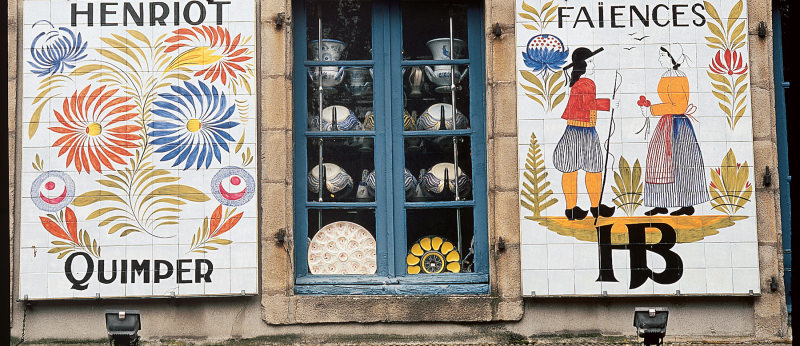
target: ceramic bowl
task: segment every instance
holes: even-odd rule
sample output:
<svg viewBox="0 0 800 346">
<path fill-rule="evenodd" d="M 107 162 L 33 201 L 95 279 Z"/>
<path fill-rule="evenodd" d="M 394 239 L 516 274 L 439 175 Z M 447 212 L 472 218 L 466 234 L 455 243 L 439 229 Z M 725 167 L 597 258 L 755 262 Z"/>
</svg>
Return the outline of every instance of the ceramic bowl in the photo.
<svg viewBox="0 0 800 346">
<path fill-rule="evenodd" d="M 444 127 L 448 130 L 454 130 L 453 126 L 454 124 L 456 129 L 465 129 L 469 127 L 467 119 L 460 111 L 456 110 L 455 123 L 453 121 L 453 108 L 450 104 L 442 103 L 438 103 L 429 107 L 417 120 L 417 130 L 422 130 L 433 131 L 441 129 L 441 125 L 442 115 L 444 115 Z"/>
<path fill-rule="evenodd" d="M 352 177 L 343 169 L 337 165 L 332 163 L 323 163 L 324 172 L 323 173 L 326 178 L 324 194 L 328 192 L 334 194 L 340 193 L 352 188 L 354 184 Z M 310 170 L 307 176 L 309 191 L 315 194 L 319 193 L 320 184 L 319 181 L 319 164 Z"/>
</svg>

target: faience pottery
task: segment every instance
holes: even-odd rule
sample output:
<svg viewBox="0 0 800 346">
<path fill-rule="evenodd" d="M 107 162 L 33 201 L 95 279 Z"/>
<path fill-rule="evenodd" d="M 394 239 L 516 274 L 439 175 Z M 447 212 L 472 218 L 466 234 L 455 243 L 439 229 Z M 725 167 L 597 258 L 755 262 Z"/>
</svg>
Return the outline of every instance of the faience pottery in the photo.
<svg viewBox="0 0 800 346">
<path fill-rule="evenodd" d="M 435 195 L 454 195 L 455 191 L 455 176 L 456 166 L 451 163 L 445 163 L 443 162 L 435 165 L 421 175 L 419 183 L 423 192 Z M 471 190 L 471 178 L 458 166 L 459 178 L 458 176 L 459 197 L 465 197 Z"/>
<path fill-rule="evenodd" d="M 324 196 L 327 197 L 336 197 L 335 195 L 340 193 L 343 195 L 353 188 L 354 183 L 352 178 L 346 171 L 336 164 L 330 163 L 323 163 L 323 168 L 322 173 L 325 178 L 325 188 L 323 192 L 323 195 L 330 193 L 335 196 Z M 309 191 L 318 195 L 320 186 L 319 177 L 319 164 L 310 170 L 307 177 Z"/>
<path fill-rule="evenodd" d="M 417 180 L 411 173 L 408 169 L 404 169 L 404 188 L 407 199 L 408 198 L 414 195 L 418 184 Z M 376 183 L 375 174 L 375 170 L 369 173 L 366 180 L 369 195 L 374 198 L 375 194 Z"/>
<path fill-rule="evenodd" d="M 322 112 L 320 131 L 346 131 L 361 130 L 361 124 L 355 114 L 345 106 L 335 105 L 324 108 Z"/>
<path fill-rule="evenodd" d="M 416 124 L 417 130 L 424 130 L 431 131 L 444 129 L 453 130 L 455 124 L 455 129 L 465 129 L 469 127 L 468 120 L 460 111 L 456 110 L 455 122 L 453 118 L 452 105 L 444 103 L 438 103 L 431 106 L 417 119 Z M 441 124 L 443 120 L 445 124 Z"/>
<path fill-rule="evenodd" d="M 308 266 L 310 274 L 342 274 L 346 275 L 357 274 L 368 275 L 375 274 L 377 268 L 376 255 L 376 242 L 374 238 L 363 226 L 347 221 L 337 221 L 324 226 L 316 233 L 309 243 L 308 252 Z"/>
</svg>

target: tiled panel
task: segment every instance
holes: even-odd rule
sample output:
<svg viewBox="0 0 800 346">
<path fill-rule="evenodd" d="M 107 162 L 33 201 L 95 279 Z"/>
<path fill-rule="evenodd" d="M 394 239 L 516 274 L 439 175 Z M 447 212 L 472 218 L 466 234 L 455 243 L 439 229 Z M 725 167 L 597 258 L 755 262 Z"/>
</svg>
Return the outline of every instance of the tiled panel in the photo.
<svg viewBox="0 0 800 346">
<path fill-rule="evenodd" d="M 753 146 L 746 1 L 689 2 L 687 7 L 660 6 L 657 14 L 652 13 L 659 3 L 642 0 L 617 0 L 593 4 L 540 0 L 516 0 L 516 38 L 518 142 L 520 186 L 520 223 L 524 295 L 597 295 L 719 295 L 746 294 L 759 291 L 756 206 L 754 189 Z M 601 215 L 596 221 L 588 211 L 600 199 L 604 205 L 616 208 L 612 215 Z M 716 38 L 714 26 L 736 35 Z M 659 206 L 667 211 L 650 217 L 645 213 Z M 692 207 L 685 215 L 670 215 L 683 207 Z M 596 120 L 586 120 L 595 111 Z M 584 52 L 596 52 L 589 59 Z M 567 218 L 579 214 L 577 221 Z"/>
<path fill-rule="evenodd" d="M 37 0 L 23 2 L 23 95 L 21 184 L 20 295 L 35 299 L 185 295 L 194 296 L 257 293 L 257 159 L 244 153 L 257 153 L 255 55 L 255 5 L 253 1 L 218 4 L 181 1 L 178 13 L 169 13 L 164 23 L 151 24 L 146 0 L 143 25 L 136 25 L 120 8 L 104 18 L 118 26 L 101 25 L 99 1 Z M 78 14 L 73 26 L 73 5 L 79 11 L 93 11 L 93 15 Z M 188 24 L 188 20 L 202 20 L 198 25 Z"/>
</svg>

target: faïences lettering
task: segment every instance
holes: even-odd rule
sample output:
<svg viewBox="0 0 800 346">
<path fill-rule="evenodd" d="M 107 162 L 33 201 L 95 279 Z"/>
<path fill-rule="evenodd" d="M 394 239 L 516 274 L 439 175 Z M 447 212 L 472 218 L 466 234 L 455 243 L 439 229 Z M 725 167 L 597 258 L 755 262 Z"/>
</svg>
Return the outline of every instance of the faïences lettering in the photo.
<svg viewBox="0 0 800 346">
<path fill-rule="evenodd" d="M 143 260 L 131 259 L 114 260 L 94 259 L 86 252 L 74 252 L 67 257 L 64 270 L 66 278 L 72 284 L 71 288 L 75 290 L 84 290 L 88 288 L 88 283 L 95 274 L 98 282 L 103 285 L 118 283 L 122 284 L 151 283 L 158 283 L 170 279 L 179 284 L 185 284 L 211 282 L 214 266 L 209 259 L 178 259 L 175 263 L 165 260 Z"/>
<path fill-rule="evenodd" d="M 216 1 L 212 0 L 200 1 L 195 0 L 187 2 L 174 1 L 170 3 L 163 1 L 150 1 L 147 6 L 142 1 L 114 2 L 98 1 L 78 4 L 74 3 L 70 6 L 71 18 L 71 26 L 77 26 L 79 19 L 88 26 L 94 26 L 98 17 L 100 26 L 126 26 L 130 25 L 143 26 L 147 24 L 151 26 L 166 26 L 168 22 L 176 26 L 184 22 L 190 25 L 202 25 L 210 18 L 214 18 L 215 25 L 222 25 L 225 6 L 230 5 L 232 1 Z"/>
<path fill-rule="evenodd" d="M 582 27 L 597 28 L 603 28 L 650 27 L 651 23 L 661 27 L 671 26 L 680 27 L 687 27 L 691 26 L 702 27 L 706 23 L 704 6 L 701 2 L 696 3 L 643 5 L 607 5 L 602 2 L 598 2 L 596 7 L 590 6 L 572 7 L 568 6 L 558 7 L 557 19 L 559 28 L 569 27 L 574 28 Z M 606 20 L 610 21 L 610 26 L 606 25 Z"/>
</svg>

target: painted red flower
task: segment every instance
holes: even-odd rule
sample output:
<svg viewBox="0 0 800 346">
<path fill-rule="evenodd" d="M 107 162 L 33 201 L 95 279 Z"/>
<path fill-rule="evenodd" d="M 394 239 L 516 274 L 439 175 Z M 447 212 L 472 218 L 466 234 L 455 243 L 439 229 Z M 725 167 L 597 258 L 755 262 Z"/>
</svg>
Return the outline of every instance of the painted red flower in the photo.
<svg viewBox="0 0 800 346">
<path fill-rule="evenodd" d="M 142 138 L 136 132 L 141 130 L 141 126 L 129 125 L 126 121 L 138 116 L 138 112 L 131 112 L 137 105 L 127 103 L 132 97 L 125 97 L 113 96 L 120 89 L 106 90 L 105 85 L 91 91 L 90 85 L 64 100 L 61 112 L 55 109 L 54 114 L 61 126 L 49 127 L 50 130 L 61 135 L 51 146 L 60 148 L 59 157 L 66 154 L 66 167 L 74 163 L 75 167 L 79 173 L 83 171 L 89 172 L 93 169 L 98 172 L 102 172 L 103 166 L 114 171 L 113 163 L 124 165 L 123 157 L 134 155 L 129 150 L 139 146 L 136 142 Z"/>
<path fill-rule="evenodd" d="M 720 50 L 716 54 L 709 67 L 711 71 L 717 74 L 738 75 L 745 73 L 748 69 L 747 64 L 743 62 L 742 54 L 727 48 L 725 51 Z"/>
<path fill-rule="evenodd" d="M 164 51 L 168 53 L 175 51 L 183 47 L 188 47 L 188 50 L 182 52 L 168 66 L 167 71 L 186 65 L 210 65 L 195 73 L 194 76 L 199 76 L 208 81 L 212 82 L 219 78 L 223 84 L 227 84 L 228 80 L 234 79 L 240 74 L 247 72 L 241 63 L 253 59 L 249 48 L 240 46 L 246 43 L 242 41 L 241 33 L 232 38 L 229 31 L 225 28 L 220 26 L 200 26 L 189 28 L 182 28 L 173 31 L 174 36 L 167 38 L 166 42 L 172 44 Z"/>
</svg>

